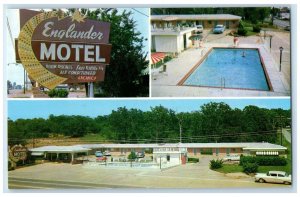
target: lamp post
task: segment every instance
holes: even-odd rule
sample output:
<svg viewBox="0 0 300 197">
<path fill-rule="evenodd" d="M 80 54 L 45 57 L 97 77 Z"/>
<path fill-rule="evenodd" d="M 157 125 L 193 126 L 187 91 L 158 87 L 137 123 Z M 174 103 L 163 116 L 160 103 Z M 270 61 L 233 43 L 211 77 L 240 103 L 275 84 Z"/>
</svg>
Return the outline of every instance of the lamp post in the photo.
<svg viewBox="0 0 300 197">
<path fill-rule="evenodd" d="M 279 64 L 280 68 L 279 66 L 279 72 L 281 72 L 281 68 L 282 58 L 282 52 L 284 48 L 281 46 L 280 48 L 279 46 L 280 54 L 280 66 Z"/>
<path fill-rule="evenodd" d="M 271 52 L 272 44 L 272 39 L 273 35 L 270 35 L 270 50 Z"/>
</svg>

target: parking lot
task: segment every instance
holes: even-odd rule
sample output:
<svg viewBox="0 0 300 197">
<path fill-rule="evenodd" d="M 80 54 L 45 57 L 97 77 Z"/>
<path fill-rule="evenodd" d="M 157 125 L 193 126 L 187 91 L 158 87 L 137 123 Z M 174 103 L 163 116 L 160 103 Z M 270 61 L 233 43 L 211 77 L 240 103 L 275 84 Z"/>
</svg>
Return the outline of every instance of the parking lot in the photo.
<svg viewBox="0 0 300 197">
<path fill-rule="evenodd" d="M 47 189 L 70 188 L 106 189 L 113 188 L 171 188 L 195 188 L 204 189 L 213 188 L 217 189 L 224 188 L 232 188 L 236 189 L 241 188 L 250 188 L 254 190 L 257 188 L 276 189 L 278 190 L 279 188 L 284 190 L 291 189 L 291 186 L 277 184 L 255 183 L 253 177 L 240 173 L 225 174 L 210 170 L 208 166 L 210 158 L 206 157 L 201 159 L 200 163 L 182 165 L 167 169 L 162 171 L 158 169 L 143 169 L 121 168 L 107 168 L 85 167 L 81 164 L 74 165 L 62 163 L 48 163 L 22 168 L 8 172 L 8 185 L 10 189 Z"/>
</svg>

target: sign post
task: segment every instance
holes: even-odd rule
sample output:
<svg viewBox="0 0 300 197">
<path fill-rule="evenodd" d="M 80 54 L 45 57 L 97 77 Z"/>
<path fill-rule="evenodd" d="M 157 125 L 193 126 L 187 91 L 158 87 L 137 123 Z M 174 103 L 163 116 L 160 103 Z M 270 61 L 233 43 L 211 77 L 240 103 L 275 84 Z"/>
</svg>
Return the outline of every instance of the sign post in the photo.
<svg viewBox="0 0 300 197">
<path fill-rule="evenodd" d="M 9 154 L 9 158 L 12 162 L 17 163 L 18 161 L 22 161 L 24 162 L 27 158 L 27 152 L 28 152 L 27 148 L 21 145 L 15 145 L 10 149 Z"/>
<path fill-rule="evenodd" d="M 106 22 L 87 19 L 77 10 L 73 15 L 64 17 L 61 13 L 53 11 L 51 12 L 39 12 L 20 9 L 20 22 L 21 28 L 17 43 L 17 61 L 20 61 L 31 78 L 43 86 L 49 89 L 53 89 L 58 85 L 64 83 L 90 83 L 89 96 L 93 96 L 93 83 L 99 81 L 104 81 L 105 71 L 106 66 L 109 65 L 110 60 L 111 46 L 109 42 L 110 23 Z"/>
</svg>

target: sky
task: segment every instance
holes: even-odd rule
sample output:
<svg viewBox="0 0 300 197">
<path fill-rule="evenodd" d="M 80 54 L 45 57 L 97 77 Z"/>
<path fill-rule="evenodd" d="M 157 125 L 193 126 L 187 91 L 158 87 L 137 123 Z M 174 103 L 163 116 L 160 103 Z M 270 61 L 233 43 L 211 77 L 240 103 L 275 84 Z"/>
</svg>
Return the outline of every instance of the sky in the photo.
<svg viewBox="0 0 300 197">
<path fill-rule="evenodd" d="M 4 42 L 6 56 L 5 54 L 5 65 L 8 65 L 6 71 L 7 80 L 10 80 L 12 83 L 15 82 L 20 85 L 23 85 L 24 81 L 24 70 L 22 64 L 11 64 L 16 62 L 15 57 L 15 51 L 13 43 L 8 30 L 10 26 L 13 39 L 17 38 L 20 31 L 19 14 L 19 9 L 7 9 L 5 15 L 6 17 L 4 21 L 5 22 L 4 27 L 5 37 Z M 149 38 L 149 8 L 119 8 L 120 13 L 125 9 L 132 12 L 132 17 L 136 22 L 137 25 L 135 30 L 139 31 L 144 38 Z M 144 40 L 144 51 L 147 52 L 149 51 L 149 42 Z M 9 24 L 8 28 L 7 22 Z"/>
<path fill-rule="evenodd" d="M 199 110 L 201 105 L 211 102 L 224 102 L 231 106 L 231 108 L 237 108 L 242 109 L 246 106 L 250 105 L 254 105 L 262 108 L 266 108 L 270 109 L 275 108 L 290 109 L 290 98 L 282 99 L 257 99 L 251 98 L 253 99 L 150 99 L 117 99 L 111 100 L 107 99 L 103 100 L 52 100 L 8 100 L 8 117 L 13 120 L 21 118 L 25 119 L 40 118 L 48 118 L 50 114 L 57 115 L 80 115 L 92 117 L 96 117 L 100 115 L 106 115 L 111 114 L 112 110 L 116 110 L 120 107 L 139 109 L 143 111 L 150 111 L 151 107 L 159 106 L 160 105 L 173 110 L 177 113 L 182 112 L 189 112 Z"/>
</svg>

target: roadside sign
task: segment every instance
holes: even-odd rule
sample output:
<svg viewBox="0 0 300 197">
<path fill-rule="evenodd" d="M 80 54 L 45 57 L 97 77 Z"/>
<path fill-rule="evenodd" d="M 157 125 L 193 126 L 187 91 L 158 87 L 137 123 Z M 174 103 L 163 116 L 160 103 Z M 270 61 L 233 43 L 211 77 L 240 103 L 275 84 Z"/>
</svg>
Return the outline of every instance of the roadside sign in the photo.
<svg viewBox="0 0 300 197">
<path fill-rule="evenodd" d="M 103 81 L 105 74 L 105 68 L 110 62 L 111 45 L 109 43 L 110 23 L 101 21 L 97 21 L 88 19 L 77 10 L 72 16 L 64 16 L 63 11 L 40 12 L 29 10 L 20 9 L 20 33 L 16 43 L 16 59 L 21 62 L 31 78 L 49 89 L 53 89 L 58 85 L 62 83 L 77 83 Z"/>
</svg>

